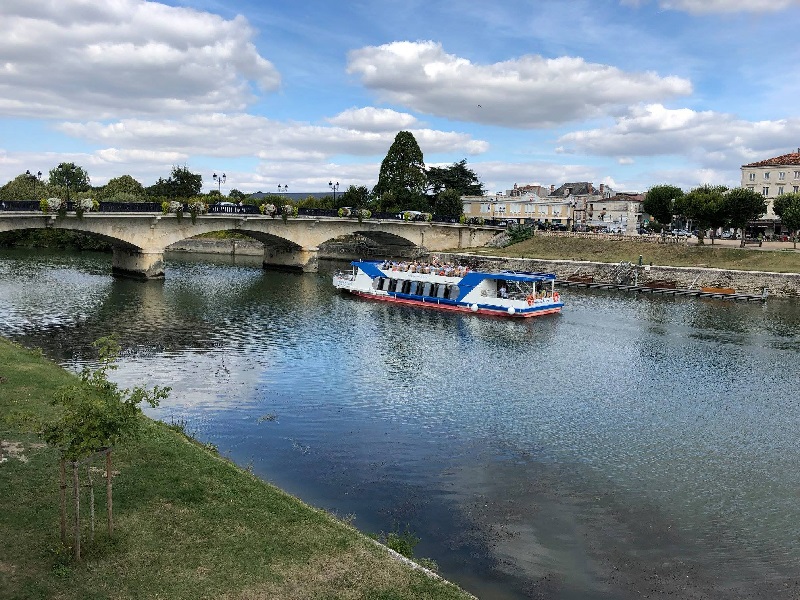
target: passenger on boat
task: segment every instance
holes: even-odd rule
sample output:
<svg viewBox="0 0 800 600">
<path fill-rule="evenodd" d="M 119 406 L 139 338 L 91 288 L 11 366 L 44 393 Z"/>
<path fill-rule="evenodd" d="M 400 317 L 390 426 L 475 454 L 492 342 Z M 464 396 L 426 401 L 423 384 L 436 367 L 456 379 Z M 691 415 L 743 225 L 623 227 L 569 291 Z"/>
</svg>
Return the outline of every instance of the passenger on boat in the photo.
<svg viewBox="0 0 800 600">
<path fill-rule="evenodd" d="M 508 297 L 507 290 L 505 286 L 505 284 L 503 284 L 499 289 L 499 293 L 498 297 L 503 298 L 505 298 L 504 299 Z"/>
</svg>

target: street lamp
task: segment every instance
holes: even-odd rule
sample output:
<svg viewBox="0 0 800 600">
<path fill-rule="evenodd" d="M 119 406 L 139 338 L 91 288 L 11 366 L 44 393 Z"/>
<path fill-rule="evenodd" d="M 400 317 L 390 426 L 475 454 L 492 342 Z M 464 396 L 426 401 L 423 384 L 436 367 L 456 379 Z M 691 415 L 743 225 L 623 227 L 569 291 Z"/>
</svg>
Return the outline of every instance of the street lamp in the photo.
<svg viewBox="0 0 800 600">
<path fill-rule="evenodd" d="M 288 192 L 288 184 L 283 186 L 280 184 L 278 184 L 278 193 L 280 194 L 281 192 L 286 193 Z"/>
<path fill-rule="evenodd" d="M 36 175 L 34 175 L 28 170 L 26 170 L 26 174 L 33 182 L 33 193 L 34 201 L 36 198 L 36 192 L 35 192 L 37 180 L 41 182 L 42 172 L 38 171 Z"/>
<path fill-rule="evenodd" d="M 221 195 L 221 184 L 225 182 L 226 180 L 226 174 L 224 173 L 218 176 L 215 172 L 212 176 L 212 179 L 216 181 L 218 184 L 218 190 L 220 197 Z"/>
<path fill-rule="evenodd" d="M 331 181 L 329 181 L 329 186 L 333 191 L 333 203 L 335 208 L 336 200 L 336 193 L 339 188 L 339 182 L 334 183 Z"/>
</svg>

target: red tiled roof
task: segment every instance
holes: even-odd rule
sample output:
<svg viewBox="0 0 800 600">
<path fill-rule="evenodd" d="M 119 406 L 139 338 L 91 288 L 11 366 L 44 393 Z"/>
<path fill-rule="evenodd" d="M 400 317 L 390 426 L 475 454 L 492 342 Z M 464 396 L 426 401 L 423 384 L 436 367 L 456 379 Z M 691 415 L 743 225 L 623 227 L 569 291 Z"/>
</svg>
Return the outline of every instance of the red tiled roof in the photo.
<svg viewBox="0 0 800 600">
<path fill-rule="evenodd" d="M 771 166 L 794 165 L 800 165 L 800 151 L 768 159 L 761 161 L 743 165 L 743 167 L 756 167 Z"/>
</svg>

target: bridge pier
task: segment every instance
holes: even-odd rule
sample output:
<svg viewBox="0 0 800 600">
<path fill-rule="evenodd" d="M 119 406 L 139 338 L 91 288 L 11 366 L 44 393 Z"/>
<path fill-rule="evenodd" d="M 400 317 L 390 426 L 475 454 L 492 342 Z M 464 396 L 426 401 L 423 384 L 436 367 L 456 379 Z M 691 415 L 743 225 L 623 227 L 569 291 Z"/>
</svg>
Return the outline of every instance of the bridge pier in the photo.
<svg viewBox="0 0 800 600">
<path fill-rule="evenodd" d="M 137 279 L 160 279 L 164 278 L 164 267 L 163 252 L 145 252 L 138 250 L 132 250 L 123 248 L 113 247 L 112 270 L 112 274 L 115 276 Z"/>
<path fill-rule="evenodd" d="M 262 265 L 264 269 L 271 269 L 310 272 L 317 272 L 318 268 L 318 247 L 298 248 L 289 248 L 283 247 L 265 246 L 265 250 Z"/>
</svg>

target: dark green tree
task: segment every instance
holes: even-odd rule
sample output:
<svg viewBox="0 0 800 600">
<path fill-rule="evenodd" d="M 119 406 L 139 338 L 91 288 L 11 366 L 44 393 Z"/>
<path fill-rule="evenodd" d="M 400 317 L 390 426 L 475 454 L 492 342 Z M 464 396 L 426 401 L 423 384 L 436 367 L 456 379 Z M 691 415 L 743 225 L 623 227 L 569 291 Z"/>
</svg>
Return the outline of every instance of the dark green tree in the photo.
<svg viewBox="0 0 800 600">
<path fill-rule="evenodd" d="M 380 210 L 425 210 L 427 203 L 425 199 L 426 175 L 423 155 L 412 133 L 407 131 L 400 131 L 397 135 L 381 165 L 379 175 L 378 182 L 373 190 L 373 195 L 379 202 Z M 393 200 L 384 197 L 391 192 Z"/>
<path fill-rule="evenodd" d="M 671 224 L 673 215 L 675 214 L 675 204 L 685 193 L 678 187 L 664 184 L 654 186 L 647 191 L 642 206 L 642 210 L 653 217 L 660 223 L 666 225 Z"/>
<path fill-rule="evenodd" d="M 430 167 L 427 171 L 427 190 L 434 195 L 438 195 L 445 190 L 455 190 L 461 195 L 483 196 L 485 192 L 483 185 L 479 180 L 475 172 L 468 168 L 466 159 L 461 160 L 448 167 Z"/>
<path fill-rule="evenodd" d="M 435 202 L 435 208 L 434 212 L 438 216 L 458 219 L 463 212 L 463 203 L 461 199 L 461 193 L 454 189 L 446 189 L 437 194 Z"/>
<path fill-rule="evenodd" d="M 235 202 L 242 201 L 246 200 L 247 196 L 244 193 L 237 189 L 231 189 L 228 195 L 231 200 Z"/>
<path fill-rule="evenodd" d="M 191 172 L 186 166 L 182 167 L 174 166 L 169 179 L 160 178 L 154 185 L 147 188 L 147 195 L 155 197 L 177 198 L 188 199 L 200 195 L 202 187 L 202 176 Z"/>
<path fill-rule="evenodd" d="M 751 189 L 739 187 L 726 192 L 723 197 L 724 210 L 726 214 L 728 224 L 733 227 L 742 231 L 741 242 L 740 244 L 743 248 L 745 244 L 745 238 L 744 234 L 747 223 L 762 216 L 767 210 L 766 202 L 763 196 Z"/>
<path fill-rule="evenodd" d="M 109 201 L 129 202 L 144 201 L 145 197 L 145 190 L 143 185 L 130 175 L 123 175 L 123 176 L 112 178 L 104 187 L 99 190 L 99 196 L 103 199 Z"/>
<path fill-rule="evenodd" d="M 33 174 L 27 172 L 19 175 L 1 187 L 0 188 L 0 200 L 4 201 L 27 200 L 40 200 L 48 195 L 48 187 L 46 183 Z"/>
<path fill-rule="evenodd" d="M 800 230 L 800 193 L 789 193 L 778 196 L 773 203 L 773 209 L 776 215 L 780 217 L 782 224 L 791 232 L 794 249 L 797 249 L 797 237 Z"/>
<path fill-rule="evenodd" d="M 707 227 L 712 229 L 711 240 L 714 245 L 715 230 L 725 225 L 728 219 L 724 197 L 727 187 L 719 186 L 704 185 L 694 189 L 676 200 L 674 209 L 677 214 L 681 214 L 687 218 L 692 220 L 698 228 L 698 244 L 702 246 L 704 236 L 703 232 Z"/>
<path fill-rule="evenodd" d="M 70 201 L 70 191 L 75 193 L 90 190 L 90 180 L 88 175 L 83 168 L 72 163 L 61 163 L 49 172 L 49 185 L 64 194 L 66 201 Z"/>
<path fill-rule="evenodd" d="M 365 186 L 359 186 L 351 185 L 346 191 L 342 193 L 340 197 L 337 197 L 337 206 L 333 206 L 336 208 L 347 206 L 357 209 L 367 208 L 370 198 L 369 189 Z"/>
</svg>

